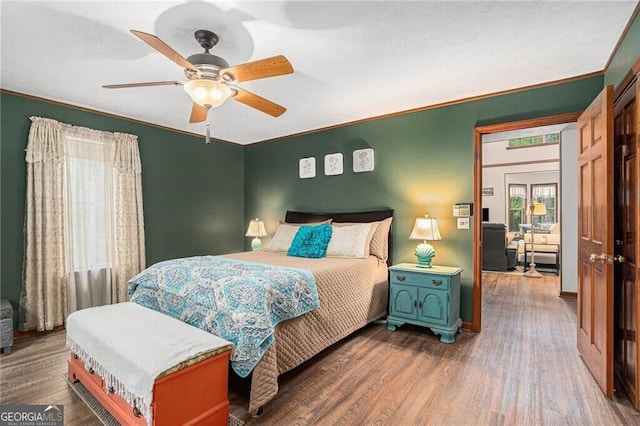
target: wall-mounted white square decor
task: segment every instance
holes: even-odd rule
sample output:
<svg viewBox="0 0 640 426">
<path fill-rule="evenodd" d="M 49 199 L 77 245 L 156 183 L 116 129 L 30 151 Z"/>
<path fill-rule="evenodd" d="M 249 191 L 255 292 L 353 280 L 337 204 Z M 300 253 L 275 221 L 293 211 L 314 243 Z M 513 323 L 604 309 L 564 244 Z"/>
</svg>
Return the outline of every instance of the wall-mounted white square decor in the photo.
<svg viewBox="0 0 640 426">
<path fill-rule="evenodd" d="M 303 158 L 299 160 L 299 176 L 301 179 L 310 178 L 314 178 L 316 175 L 316 170 L 315 157 L 306 157 L 308 158 Z"/>
<path fill-rule="evenodd" d="M 365 172 L 374 170 L 374 153 L 373 149 L 367 148 L 368 149 L 355 150 L 353 153 L 353 171 L 357 173 L 361 172 Z"/>
<path fill-rule="evenodd" d="M 325 155 L 324 160 L 324 172 L 326 176 L 335 175 L 339 175 L 343 173 L 343 157 L 342 153 L 335 153 L 333 154 L 329 154 Z"/>
</svg>

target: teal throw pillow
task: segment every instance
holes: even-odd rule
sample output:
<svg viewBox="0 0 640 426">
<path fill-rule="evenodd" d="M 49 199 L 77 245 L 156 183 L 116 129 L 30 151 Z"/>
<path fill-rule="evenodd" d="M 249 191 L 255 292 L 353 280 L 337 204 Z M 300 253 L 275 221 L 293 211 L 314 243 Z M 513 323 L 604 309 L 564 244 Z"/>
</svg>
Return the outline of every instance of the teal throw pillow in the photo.
<svg viewBox="0 0 640 426">
<path fill-rule="evenodd" d="M 326 256 L 326 252 L 332 233 L 332 225 L 324 224 L 322 225 L 310 226 L 304 225 L 300 226 L 287 253 L 288 256 L 311 258 L 321 258 Z"/>
</svg>

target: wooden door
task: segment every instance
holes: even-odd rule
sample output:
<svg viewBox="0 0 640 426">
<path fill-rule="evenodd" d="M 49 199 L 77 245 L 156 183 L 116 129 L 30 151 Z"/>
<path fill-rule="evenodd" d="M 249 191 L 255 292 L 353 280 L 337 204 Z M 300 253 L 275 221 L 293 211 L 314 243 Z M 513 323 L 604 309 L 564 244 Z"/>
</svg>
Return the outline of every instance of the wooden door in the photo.
<svg viewBox="0 0 640 426">
<path fill-rule="evenodd" d="M 640 284 L 638 243 L 640 223 L 640 163 L 638 156 L 640 138 L 638 134 L 640 115 L 638 100 L 638 93 L 640 86 L 636 81 L 630 85 L 616 101 L 615 108 L 615 207 L 615 240 L 616 260 L 620 263 L 614 263 L 615 341 L 616 374 L 637 410 L 640 408 L 640 375 L 638 371 L 640 364 L 640 353 L 637 338 L 640 328 L 639 308 L 640 304 Z"/>
<path fill-rule="evenodd" d="M 577 347 L 586 365 L 605 394 L 609 396 L 613 395 L 613 248 L 613 196 L 613 86 L 607 86 L 578 119 L 578 183 L 579 187 L 578 212 L 578 272 Z"/>
</svg>

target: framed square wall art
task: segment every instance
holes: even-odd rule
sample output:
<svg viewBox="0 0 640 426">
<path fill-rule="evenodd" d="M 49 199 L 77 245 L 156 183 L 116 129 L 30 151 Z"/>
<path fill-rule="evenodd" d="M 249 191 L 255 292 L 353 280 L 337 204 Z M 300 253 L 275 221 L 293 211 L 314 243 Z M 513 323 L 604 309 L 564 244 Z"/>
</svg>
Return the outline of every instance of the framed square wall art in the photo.
<svg viewBox="0 0 640 426">
<path fill-rule="evenodd" d="M 325 175 L 329 176 L 334 175 L 339 175 L 343 173 L 343 157 L 342 153 L 336 153 L 330 154 L 325 155 L 324 160 L 324 171 Z"/>
<path fill-rule="evenodd" d="M 374 153 L 373 149 L 368 148 L 366 149 L 355 150 L 353 153 L 353 171 L 356 173 L 362 172 L 366 172 L 374 170 Z"/>
<path fill-rule="evenodd" d="M 299 160 L 299 176 L 301 179 L 314 178 L 316 175 L 316 166 L 315 157 L 306 157 L 308 158 L 303 158 Z"/>
</svg>

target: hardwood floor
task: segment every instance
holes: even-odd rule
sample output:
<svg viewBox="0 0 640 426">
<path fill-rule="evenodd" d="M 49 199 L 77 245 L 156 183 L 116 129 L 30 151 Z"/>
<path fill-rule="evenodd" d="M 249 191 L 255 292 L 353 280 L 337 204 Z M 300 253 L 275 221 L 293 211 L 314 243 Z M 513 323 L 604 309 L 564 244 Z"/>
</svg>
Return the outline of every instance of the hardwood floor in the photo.
<svg viewBox="0 0 640 426">
<path fill-rule="evenodd" d="M 361 425 L 505 425 L 541 425 L 558 424 L 581 425 L 640 425 L 640 417 L 623 394 L 610 399 L 604 396 L 585 367 L 576 350 L 576 300 L 559 298 L 558 279 L 554 275 L 534 280 L 511 274 L 486 273 L 483 280 L 483 333 L 462 332 L 452 345 L 443 344 L 428 330 L 406 325 L 391 333 L 381 323 L 367 326 L 280 379 L 280 391 L 276 399 L 267 405 L 261 418 L 252 418 L 247 414 L 248 389 L 244 381 L 233 379 L 230 386 L 231 412 L 249 425 L 338 424 Z M 64 404 L 66 424 L 96 425 L 96 419 L 62 379 L 66 366 L 67 351 L 64 345 L 64 332 L 54 332 L 42 336 L 18 338 L 12 354 L 0 356 L 0 404 Z"/>
</svg>

